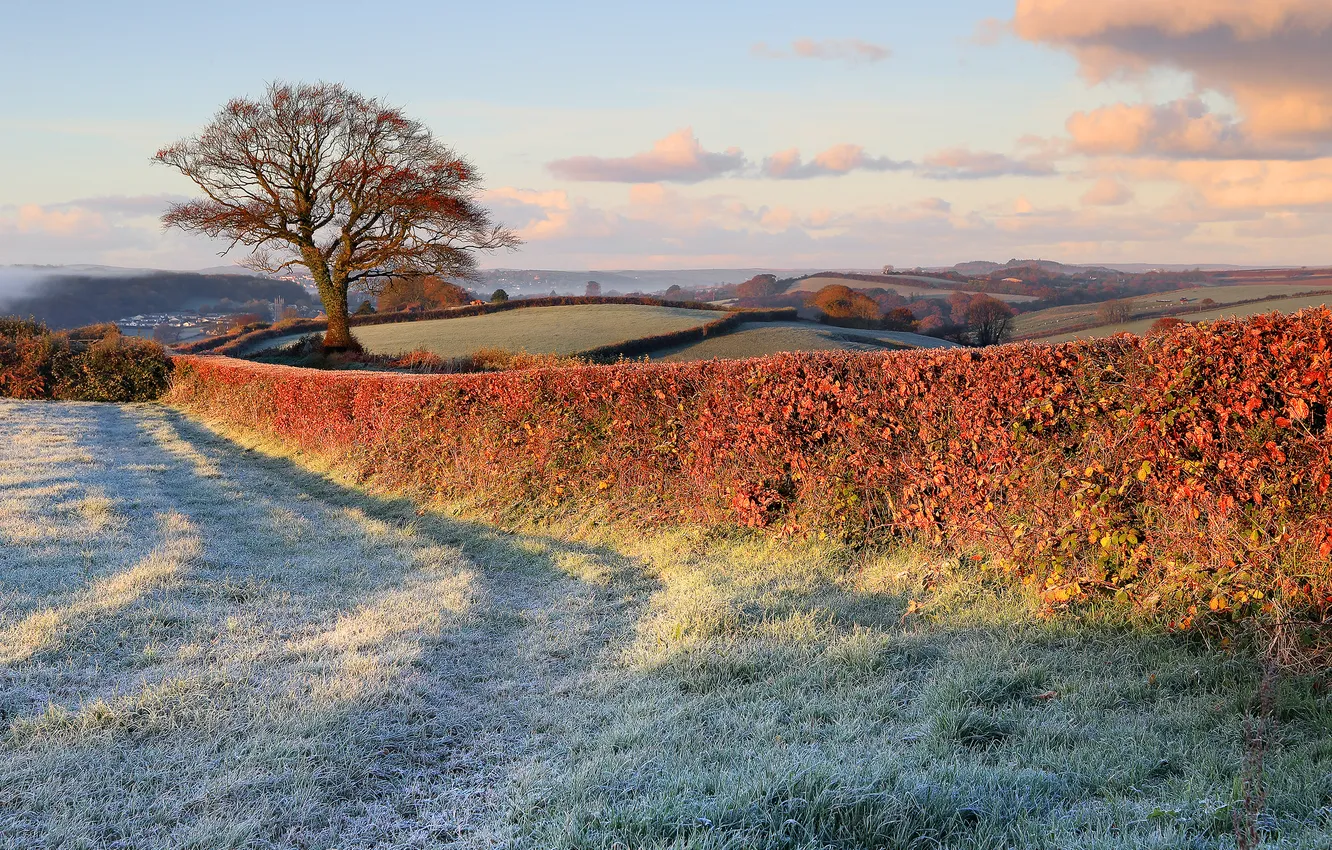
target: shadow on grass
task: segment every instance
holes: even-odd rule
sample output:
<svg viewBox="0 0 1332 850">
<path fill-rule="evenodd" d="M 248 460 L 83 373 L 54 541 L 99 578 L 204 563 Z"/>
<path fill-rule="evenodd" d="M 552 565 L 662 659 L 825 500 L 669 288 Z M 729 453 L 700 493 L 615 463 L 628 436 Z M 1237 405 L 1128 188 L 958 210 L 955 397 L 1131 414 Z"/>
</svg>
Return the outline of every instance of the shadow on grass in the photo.
<svg viewBox="0 0 1332 850">
<path fill-rule="evenodd" d="M 206 839 L 208 846 L 386 844 L 505 840 L 502 795 L 513 764 L 531 750 L 568 695 L 632 633 L 635 601 L 652 591 L 639 566 L 608 548 L 504 531 L 426 511 L 406 499 L 380 497 L 342 486 L 289 461 L 245 450 L 164 408 L 87 406 L 61 408 L 120 500 L 132 537 L 147 538 L 157 510 L 170 505 L 195 531 L 199 552 L 163 583 L 111 606 L 87 601 L 98 586 L 75 571 L 49 589 L 46 602 L 67 625 L 6 671 L 0 683 L 7 733 L 0 741 L 0 835 L 21 845 L 65 836 L 74 843 L 179 846 Z"/>
<path fill-rule="evenodd" d="M 64 633 L 0 677 L 0 696 L 11 709 L 0 753 L 0 845 L 265 846 L 774 847 L 1225 847 L 1240 755 L 1239 727 L 1257 678 L 1250 659 L 1213 654 L 1175 638 L 1110 625 L 1034 618 L 1018 593 L 966 583 L 925 597 L 890 580 L 912 564 L 852 559 L 843 552 L 681 532 L 602 546 L 422 513 L 410 499 L 366 494 L 280 458 L 251 451 L 163 408 L 74 406 L 86 451 L 101 458 L 105 488 L 120 495 L 127 558 L 153 543 L 150 520 L 168 507 L 188 517 L 202 550 L 167 583 Z M 1332 823 L 1332 705 L 1316 681 L 1290 681 L 1277 698 L 1281 737 L 1270 754 L 1265 829 L 1290 847 L 1319 847 Z M 42 585 L 53 607 L 66 606 L 92 583 L 68 565 L 68 581 Z M 908 615 L 909 598 L 928 605 Z"/>
</svg>

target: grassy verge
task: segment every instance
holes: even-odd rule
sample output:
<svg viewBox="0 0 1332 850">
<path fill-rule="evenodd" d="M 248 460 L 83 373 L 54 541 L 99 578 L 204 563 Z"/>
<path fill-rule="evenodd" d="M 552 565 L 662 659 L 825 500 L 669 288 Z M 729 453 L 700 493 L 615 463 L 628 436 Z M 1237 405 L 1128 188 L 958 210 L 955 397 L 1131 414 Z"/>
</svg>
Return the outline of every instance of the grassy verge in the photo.
<svg viewBox="0 0 1332 850">
<path fill-rule="evenodd" d="M 867 554 L 815 542 L 799 545 L 680 529 L 644 536 L 589 520 L 577 527 L 500 529 L 355 487 L 270 444 L 219 434 L 164 408 L 0 403 L 0 846 L 141 847 L 1030 847 L 1227 847 L 1242 757 L 1241 726 L 1260 674 L 1252 660 L 1100 617 L 1043 619 L 1024 590 L 975 582 L 959 564 L 923 551 Z M 1323 848 L 1332 822 L 1332 702 L 1317 678 L 1285 678 L 1275 694 L 1276 737 L 1266 756 L 1267 797 L 1261 823 L 1272 846 Z"/>
</svg>

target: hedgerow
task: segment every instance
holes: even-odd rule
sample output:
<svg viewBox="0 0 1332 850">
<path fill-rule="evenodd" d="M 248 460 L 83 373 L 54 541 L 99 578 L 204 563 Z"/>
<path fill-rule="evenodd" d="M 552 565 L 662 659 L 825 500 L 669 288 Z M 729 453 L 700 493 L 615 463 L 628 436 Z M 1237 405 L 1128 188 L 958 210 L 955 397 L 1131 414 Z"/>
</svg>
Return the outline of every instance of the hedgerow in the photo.
<svg viewBox="0 0 1332 850">
<path fill-rule="evenodd" d="M 114 324 L 95 325 L 55 334 L 39 322 L 12 318 L 0 318 L 0 396 L 24 399 L 46 399 L 125 402 L 155 400 L 165 392 L 169 384 L 171 363 L 162 346 L 149 340 L 122 336 Z"/>
<path fill-rule="evenodd" d="M 769 309 L 743 309 L 730 312 L 722 318 L 695 327 L 618 342 L 579 352 L 576 356 L 594 361 L 607 362 L 622 357 L 632 357 L 686 344 L 731 332 L 746 322 L 769 322 L 794 321 L 798 319 L 798 311 L 793 307 Z"/>
<path fill-rule="evenodd" d="M 538 512 L 597 510 L 637 523 L 742 524 L 784 534 L 825 534 L 862 541 L 908 538 L 958 549 L 1039 588 L 1052 607 L 1108 595 L 1175 626 L 1244 618 L 1325 623 L 1332 616 L 1329 394 L 1332 384 L 1332 311 L 1318 310 L 1185 327 L 1155 337 L 896 354 L 797 353 L 751 360 L 527 370 L 487 375 L 339 374 L 204 357 L 181 358 L 170 399 L 186 409 L 279 439 L 359 477 L 429 498 L 470 500 L 500 512 L 516 505 Z"/>
<path fill-rule="evenodd" d="M 523 308 L 599 304 L 626 304 L 727 312 L 732 308 L 703 302 L 689 301 L 675 301 L 645 296 L 548 296 L 539 298 L 507 300 L 503 302 L 479 303 L 427 311 L 363 314 L 350 317 L 349 323 L 352 327 L 477 316 Z M 218 336 L 174 347 L 177 352 L 188 354 L 211 353 L 229 355 L 245 350 L 260 342 L 300 333 L 311 333 L 327 330 L 327 321 L 322 319 L 299 319 L 279 322 L 274 325 L 243 333 Z"/>
</svg>

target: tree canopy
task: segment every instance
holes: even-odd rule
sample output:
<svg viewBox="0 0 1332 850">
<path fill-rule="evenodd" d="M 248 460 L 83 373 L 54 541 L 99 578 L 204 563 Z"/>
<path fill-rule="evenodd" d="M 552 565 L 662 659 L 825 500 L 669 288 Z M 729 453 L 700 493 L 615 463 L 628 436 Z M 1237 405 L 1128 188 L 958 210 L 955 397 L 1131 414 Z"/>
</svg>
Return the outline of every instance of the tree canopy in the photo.
<svg viewBox="0 0 1332 850">
<path fill-rule="evenodd" d="M 378 99 L 365 97 L 337 84 L 273 84 L 261 99 L 235 99 L 226 104 L 199 134 L 158 150 L 155 160 L 180 171 L 197 185 L 205 196 L 173 205 L 162 219 L 166 226 L 229 240 L 228 251 L 240 245 L 252 251 L 248 266 L 271 273 L 302 265 L 310 271 L 330 321 L 324 344 L 331 349 L 356 348 L 347 321 L 347 295 L 350 287 L 376 292 L 393 279 L 424 274 L 457 279 L 474 277 L 478 252 L 516 247 L 521 241 L 477 203 L 482 178 L 468 161 L 435 138 L 428 128 Z"/>
</svg>

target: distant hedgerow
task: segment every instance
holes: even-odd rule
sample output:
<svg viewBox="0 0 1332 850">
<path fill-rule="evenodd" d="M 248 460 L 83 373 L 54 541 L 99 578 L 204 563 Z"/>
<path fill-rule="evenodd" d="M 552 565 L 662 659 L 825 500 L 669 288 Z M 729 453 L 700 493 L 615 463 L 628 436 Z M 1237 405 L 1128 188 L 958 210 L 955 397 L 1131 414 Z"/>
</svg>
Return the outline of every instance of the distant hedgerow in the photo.
<svg viewBox="0 0 1332 850">
<path fill-rule="evenodd" d="M 677 301 L 647 296 L 548 296 L 539 298 L 513 299 L 497 303 L 477 303 L 428 311 L 358 314 L 349 318 L 350 327 L 469 317 L 524 308 L 597 304 L 627 304 L 649 306 L 664 306 L 698 310 L 729 312 L 732 308 L 694 301 Z M 199 340 L 174 347 L 175 351 L 188 354 L 208 353 L 230 355 L 252 348 L 254 344 L 298 333 L 310 333 L 327 330 L 327 321 L 322 319 L 303 319 L 266 327 Z"/>
</svg>

